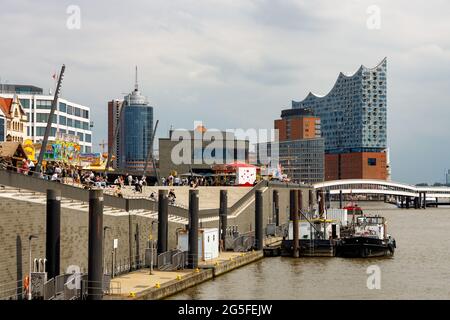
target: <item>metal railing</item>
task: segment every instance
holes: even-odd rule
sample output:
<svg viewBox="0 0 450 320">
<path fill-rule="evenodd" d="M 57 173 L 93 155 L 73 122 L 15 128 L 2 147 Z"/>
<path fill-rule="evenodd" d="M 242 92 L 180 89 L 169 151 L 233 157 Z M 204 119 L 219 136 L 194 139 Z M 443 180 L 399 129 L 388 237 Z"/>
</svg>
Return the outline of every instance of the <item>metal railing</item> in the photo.
<svg viewBox="0 0 450 320">
<path fill-rule="evenodd" d="M 52 278 L 44 283 L 44 300 L 50 300 L 55 298 L 56 297 L 56 293 L 55 278 Z"/>
<path fill-rule="evenodd" d="M 22 280 L 18 280 L 0 285 L 0 300 L 19 300 L 24 299 L 25 295 L 25 289 L 24 289 Z"/>
<path fill-rule="evenodd" d="M 254 246 L 255 238 L 254 232 L 250 232 L 240 235 L 233 240 L 233 245 L 232 247 L 233 251 L 238 252 L 242 252 L 249 251 Z"/>
<path fill-rule="evenodd" d="M 131 263 L 129 257 L 121 259 L 116 260 L 114 266 L 114 276 L 122 275 L 123 274 L 128 273 L 131 271 L 136 270 L 147 267 L 148 265 L 146 264 L 145 253 L 144 254 L 137 256 L 133 257 Z M 109 268 L 106 272 L 106 273 L 111 274 L 110 269 Z"/>
<path fill-rule="evenodd" d="M 176 250 L 171 250 L 158 255 L 157 262 L 157 268 L 160 270 L 166 270 L 164 271 L 182 269 L 186 266 L 188 258 L 188 252 L 175 249 Z"/>
</svg>

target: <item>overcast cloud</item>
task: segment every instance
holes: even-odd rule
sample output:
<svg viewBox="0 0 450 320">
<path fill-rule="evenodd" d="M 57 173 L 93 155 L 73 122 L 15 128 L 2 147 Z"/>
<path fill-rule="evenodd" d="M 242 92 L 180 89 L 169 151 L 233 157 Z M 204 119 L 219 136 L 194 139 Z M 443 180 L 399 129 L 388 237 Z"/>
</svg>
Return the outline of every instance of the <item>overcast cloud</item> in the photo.
<svg viewBox="0 0 450 320">
<path fill-rule="evenodd" d="M 445 0 L 412 1 L 400 0 L 340 0 L 283 1 L 279 0 L 241 1 L 225 0 L 195 1 L 191 0 L 111 1 L 47 1 L 1 0 L 0 27 L 2 38 L 0 45 L 0 77 L 10 83 L 26 83 L 43 87 L 47 91 L 52 85 L 51 74 L 66 63 L 66 72 L 61 96 L 72 101 L 90 106 L 94 123 L 94 148 L 99 150 L 98 142 L 106 138 L 107 125 L 106 118 L 107 101 L 122 96 L 134 88 L 134 66 L 138 64 L 140 88 L 155 108 L 155 117 L 160 120 L 158 136 L 166 136 L 169 127 L 191 127 L 194 120 L 202 120 L 209 128 L 271 128 L 283 108 L 290 107 L 290 100 L 302 100 L 309 91 L 324 95 L 331 89 L 340 71 L 354 73 L 362 63 L 370 68 L 388 56 L 388 142 L 390 149 L 393 180 L 412 183 L 443 181 L 445 169 L 450 168 L 450 108 L 450 21 L 448 17 L 450 2 Z M 66 26 L 68 5 L 78 5 L 81 10 L 81 29 L 69 30 Z M 377 5 L 381 11 L 381 29 L 367 29 L 367 7 Z"/>
</svg>

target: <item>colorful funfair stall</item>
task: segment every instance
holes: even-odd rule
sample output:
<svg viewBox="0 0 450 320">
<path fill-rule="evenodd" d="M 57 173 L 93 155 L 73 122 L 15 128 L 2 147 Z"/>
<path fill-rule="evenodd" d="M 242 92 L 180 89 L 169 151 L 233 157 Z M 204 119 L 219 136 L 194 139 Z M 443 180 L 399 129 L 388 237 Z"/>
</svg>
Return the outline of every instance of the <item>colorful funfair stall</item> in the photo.
<svg viewBox="0 0 450 320">
<path fill-rule="evenodd" d="M 255 184 L 257 176 L 257 171 L 258 167 L 245 163 L 237 162 L 232 163 L 220 165 L 215 166 L 213 169 L 216 173 L 216 175 L 233 175 L 235 178 L 235 185 L 242 186 L 252 186 Z"/>
</svg>

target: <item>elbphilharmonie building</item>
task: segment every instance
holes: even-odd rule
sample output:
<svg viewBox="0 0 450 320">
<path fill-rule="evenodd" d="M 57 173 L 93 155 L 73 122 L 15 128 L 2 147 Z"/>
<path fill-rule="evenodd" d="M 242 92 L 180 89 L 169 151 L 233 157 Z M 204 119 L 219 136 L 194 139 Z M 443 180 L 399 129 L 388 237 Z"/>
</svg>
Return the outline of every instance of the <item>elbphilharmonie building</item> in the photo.
<svg viewBox="0 0 450 320">
<path fill-rule="evenodd" d="M 310 92 L 303 101 L 292 101 L 292 108 L 307 108 L 312 110 L 316 116 L 320 117 L 322 134 L 325 139 L 325 180 L 346 179 L 387 179 L 387 165 L 386 161 L 387 135 L 386 128 L 387 94 L 386 90 L 387 72 L 387 61 L 385 57 L 379 64 L 372 68 L 361 66 L 354 74 L 348 75 L 340 73 L 333 87 L 327 95 L 320 96 Z"/>
</svg>

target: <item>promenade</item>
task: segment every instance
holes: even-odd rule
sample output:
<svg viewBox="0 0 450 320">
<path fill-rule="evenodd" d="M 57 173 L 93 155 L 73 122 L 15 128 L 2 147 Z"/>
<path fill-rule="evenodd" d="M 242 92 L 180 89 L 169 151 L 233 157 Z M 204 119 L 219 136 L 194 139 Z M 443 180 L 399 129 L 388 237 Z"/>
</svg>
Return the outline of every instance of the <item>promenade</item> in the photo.
<svg viewBox="0 0 450 320">
<path fill-rule="evenodd" d="M 200 186 L 195 189 L 199 191 L 199 196 L 201 200 L 199 204 L 199 209 L 201 210 L 218 208 L 220 203 L 220 190 L 227 190 L 228 198 L 228 206 L 231 207 L 248 192 L 253 188 L 251 187 L 221 186 Z M 134 187 L 130 186 L 125 186 L 122 190 L 122 194 L 124 198 L 143 198 L 150 199 L 150 194 L 153 192 L 157 198 L 159 190 L 174 190 L 176 197 L 175 204 L 179 206 L 187 208 L 189 203 L 189 190 L 193 188 L 186 186 L 144 186 L 142 193 L 134 191 Z M 114 188 L 105 188 L 104 191 L 107 194 L 114 194 Z"/>
</svg>

